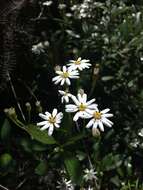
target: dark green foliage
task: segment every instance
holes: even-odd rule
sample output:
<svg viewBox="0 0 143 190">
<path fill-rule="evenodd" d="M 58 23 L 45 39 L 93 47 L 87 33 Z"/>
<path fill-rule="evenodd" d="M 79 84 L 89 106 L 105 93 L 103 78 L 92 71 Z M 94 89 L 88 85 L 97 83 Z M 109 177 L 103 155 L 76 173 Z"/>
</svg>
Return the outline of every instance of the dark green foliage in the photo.
<svg viewBox="0 0 143 190">
<path fill-rule="evenodd" d="M 51 6 L 40 9 L 42 1 L 38 0 L 31 9 L 28 4 L 22 11 L 23 22 L 29 19 L 35 27 L 33 34 L 27 39 L 31 39 L 31 44 L 36 44 L 47 41 L 49 42 L 49 46 L 44 46 L 43 51 L 39 53 L 33 53 L 31 50 L 33 46 L 28 44 L 24 46 L 22 42 L 18 60 L 18 64 L 12 78 L 18 98 L 26 116 L 25 102 L 31 102 L 32 106 L 32 115 L 30 119 L 26 117 L 26 122 L 22 121 L 23 125 L 19 128 L 11 122 L 1 113 L 2 118 L 0 128 L 0 181 L 6 186 L 11 189 L 15 189 L 24 180 L 23 186 L 18 189 L 24 190 L 29 189 L 42 190 L 46 188 L 52 190 L 56 189 L 57 182 L 61 176 L 60 170 L 66 169 L 66 174 L 61 174 L 71 180 L 78 186 L 86 188 L 89 182 L 85 184 L 83 178 L 85 168 L 89 168 L 88 154 L 90 156 L 93 166 L 97 172 L 98 184 L 100 190 L 143 190 L 143 185 L 142 181 L 143 177 L 143 137 L 137 135 L 143 127 L 143 30 L 143 1 L 122 0 L 90 1 L 92 2 L 87 12 L 90 16 L 82 18 L 79 7 L 83 1 L 54 1 Z M 81 122 L 80 132 L 72 122 L 72 118 L 68 115 L 65 116 L 61 128 L 54 133 L 53 137 L 48 137 L 47 131 L 41 132 L 36 125 L 30 124 L 38 122 L 38 117 L 34 106 L 36 97 L 40 100 L 44 111 L 51 110 L 56 106 L 59 110 L 63 109 L 57 92 L 58 88 L 54 86 L 51 80 L 54 75 L 54 67 L 58 65 L 64 65 L 69 59 L 73 59 L 80 56 L 91 60 L 92 68 L 82 73 L 82 78 L 78 85 L 83 87 L 88 95 L 92 98 L 96 97 L 97 104 L 101 105 L 100 109 L 109 107 L 114 115 L 114 125 L 112 129 L 106 128 L 104 133 L 99 137 L 93 137 L 90 130 L 84 129 L 84 123 Z M 16 102 L 11 95 L 11 92 L 9 88 L 6 92 L 7 96 L 1 95 L 1 101 L 2 109 L 11 105 L 16 107 Z M 59 4 L 65 2 L 66 8 L 62 9 L 58 8 Z M 76 94 L 76 90 L 72 84 L 72 92 Z M 70 8 L 74 5 L 78 5 L 75 10 Z M 26 14 L 28 9 L 33 10 L 28 14 Z M 73 15 L 68 18 L 67 13 Z M 37 16 L 42 11 L 41 17 Z M 17 110 L 18 118 L 20 115 Z M 36 180 L 36 184 L 32 184 Z"/>
</svg>

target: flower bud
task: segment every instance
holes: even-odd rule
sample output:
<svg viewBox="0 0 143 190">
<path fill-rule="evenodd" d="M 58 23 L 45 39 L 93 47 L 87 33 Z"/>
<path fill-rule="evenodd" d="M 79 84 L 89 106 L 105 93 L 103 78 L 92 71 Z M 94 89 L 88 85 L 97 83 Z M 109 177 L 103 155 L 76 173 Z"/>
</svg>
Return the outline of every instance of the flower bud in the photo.
<svg viewBox="0 0 143 190">
<path fill-rule="evenodd" d="M 31 110 L 31 104 L 28 102 L 27 101 L 25 105 L 28 112 L 32 111 Z"/>
<path fill-rule="evenodd" d="M 95 138 L 96 137 L 100 136 L 100 131 L 98 129 L 93 127 L 92 130 L 92 134 Z"/>
<path fill-rule="evenodd" d="M 84 88 L 83 90 L 82 88 L 78 90 L 78 93 L 82 95 L 84 94 Z"/>
<path fill-rule="evenodd" d="M 15 119 L 17 119 L 17 114 L 16 116 L 15 108 L 11 107 L 12 108 L 8 108 L 4 109 L 4 111 L 8 117 Z"/>
<path fill-rule="evenodd" d="M 42 113 L 42 107 L 40 101 L 36 101 L 35 106 L 36 104 L 36 110 L 38 113 Z"/>
<path fill-rule="evenodd" d="M 99 73 L 100 68 L 98 67 L 101 65 L 97 64 L 96 64 L 94 68 L 93 74 L 96 75 L 100 74 Z"/>
</svg>

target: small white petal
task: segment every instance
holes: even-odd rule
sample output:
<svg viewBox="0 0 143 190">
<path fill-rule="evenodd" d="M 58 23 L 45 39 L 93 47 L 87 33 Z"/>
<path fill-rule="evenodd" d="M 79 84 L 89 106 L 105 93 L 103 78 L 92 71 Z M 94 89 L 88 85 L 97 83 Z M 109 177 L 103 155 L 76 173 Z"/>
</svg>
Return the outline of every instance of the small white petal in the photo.
<svg viewBox="0 0 143 190">
<path fill-rule="evenodd" d="M 45 115 L 41 113 L 39 113 L 39 115 L 42 119 L 47 120 L 48 120 L 48 117 Z"/>
<path fill-rule="evenodd" d="M 65 82 L 65 79 L 62 79 L 61 82 L 62 87 L 63 86 Z"/>
<path fill-rule="evenodd" d="M 68 71 L 67 70 L 66 66 L 63 66 L 63 71 L 64 73 Z"/>
<path fill-rule="evenodd" d="M 53 78 L 52 77 L 52 81 L 57 81 L 60 77 L 61 76 L 57 76 Z"/>
<path fill-rule="evenodd" d="M 50 137 L 53 133 L 54 127 L 55 126 L 51 125 L 48 130 L 48 134 Z"/>
<path fill-rule="evenodd" d="M 77 98 L 73 95 L 71 97 L 75 104 L 78 106 L 80 105 L 80 103 Z"/>
<path fill-rule="evenodd" d="M 81 117 L 81 118 L 88 119 L 94 116 L 88 113 L 84 112 L 82 116 Z"/>
<path fill-rule="evenodd" d="M 64 103 L 64 97 L 62 97 L 61 100 L 62 103 Z"/>
<path fill-rule="evenodd" d="M 49 117 L 50 115 L 51 117 L 51 113 L 47 112 L 45 112 L 45 115 Z"/>
<path fill-rule="evenodd" d="M 112 127 L 112 123 L 111 125 L 105 117 L 103 120 L 102 118 L 102 122 L 108 127 Z"/>
<path fill-rule="evenodd" d="M 94 109 L 97 110 L 97 104 L 90 104 L 92 105 L 88 105 L 89 110 L 90 109 Z"/>
<path fill-rule="evenodd" d="M 85 104 L 87 100 L 87 94 L 83 94 L 82 97 L 82 103 L 84 103 Z"/>
<path fill-rule="evenodd" d="M 74 76 L 69 76 L 69 78 L 76 79 L 80 78 L 78 77 L 80 76 L 72 75 Z"/>
<path fill-rule="evenodd" d="M 58 84 L 62 79 L 63 78 L 59 78 L 58 80 L 53 83 Z"/>
<path fill-rule="evenodd" d="M 108 108 L 101 111 L 101 113 L 104 113 L 102 114 L 109 112 L 111 110 Z"/>
<path fill-rule="evenodd" d="M 57 109 L 53 109 L 52 115 L 54 118 L 57 114 Z"/>
<path fill-rule="evenodd" d="M 38 123 L 37 122 L 37 126 L 40 126 L 48 124 L 47 123 L 47 121 L 43 121 Z"/>
<path fill-rule="evenodd" d="M 96 122 L 95 120 L 93 127 L 95 130 L 97 128 L 98 124 L 97 120 Z"/>
<path fill-rule="evenodd" d="M 113 122 L 106 118 L 103 119 L 105 120 L 111 125 L 113 125 Z"/>
<path fill-rule="evenodd" d="M 61 112 L 56 115 L 56 119 L 61 120 L 63 117 L 63 113 Z"/>
<path fill-rule="evenodd" d="M 82 97 L 80 93 L 78 93 L 77 96 L 80 103 L 82 103 Z"/>
<path fill-rule="evenodd" d="M 58 91 L 61 95 L 65 95 L 65 91 L 58 90 Z"/>
<path fill-rule="evenodd" d="M 76 109 L 77 107 L 77 106 L 73 104 L 69 104 L 65 106 L 67 110 L 68 109 Z"/>
<path fill-rule="evenodd" d="M 81 61 L 81 57 L 80 56 L 77 60 L 77 61 Z"/>
<path fill-rule="evenodd" d="M 44 125 L 42 128 L 39 129 L 42 131 L 48 128 L 49 128 L 49 124 Z"/>
<path fill-rule="evenodd" d="M 107 117 L 108 118 L 109 117 L 113 117 L 113 114 L 103 114 L 103 117 Z"/>
<path fill-rule="evenodd" d="M 80 112 L 77 112 L 73 118 L 73 121 L 77 121 L 81 115 Z"/>
<path fill-rule="evenodd" d="M 69 79 L 70 78 L 66 78 L 66 81 L 67 85 L 71 85 L 71 83 Z"/>
<path fill-rule="evenodd" d="M 55 126 L 56 128 L 60 128 L 60 125 L 56 123 L 55 122 Z"/>
<path fill-rule="evenodd" d="M 93 124 L 94 123 L 94 119 L 91 119 L 86 126 L 86 128 L 90 128 Z"/>
<path fill-rule="evenodd" d="M 65 102 L 68 103 L 69 101 L 69 97 L 67 96 L 65 96 Z"/>
<path fill-rule="evenodd" d="M 104 131 L 104 127 L 102 122 L 100 121 L 99 120 L 98 124 L 101 131 Z"/>
<path fill-rule="evenodd" d="M 56 74 L 61 75 L 64 73 L 61 71 L 56 71 Z"/>
<path fill-rule="evenodd" d="M 89 105 L 93 103 L 94 101 L 95 103 L 95 97 L 93 100 L 92 98 L 89 102 L 88 100 L 86 104 Z"/>
</svg>

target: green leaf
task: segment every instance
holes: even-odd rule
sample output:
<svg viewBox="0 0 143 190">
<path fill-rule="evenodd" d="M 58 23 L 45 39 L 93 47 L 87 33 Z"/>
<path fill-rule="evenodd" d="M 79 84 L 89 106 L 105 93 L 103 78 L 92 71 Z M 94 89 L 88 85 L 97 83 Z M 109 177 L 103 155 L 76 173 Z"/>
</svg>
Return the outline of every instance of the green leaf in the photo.
<svg viewBox="0 0 143 190">
<path fill-rule="evenodd" d="M 35 169 L 35 173 L 39 175 L 45 175 L 47 173 L 48 165 L 47 167 L 47 162 L 45 161 L 41 161 L 37 166 Z"/>
<path fill-rule="evenodd" d="M 111 80 L 115 77 L 111 76 L 103 76 L 101 79 L 101 80 L 106 82 L 107 81 Z"/>
<path fill-rule="evenodd" d="M 69 175 L 71 180 L 72 180 L 72 182 L 78 185 L 82 184 L 81 183 L 82 177 L 82 170 L 80 164 L 80 162 L 74 157 L 67 157 L 67 159 L 66 157 L 64 161 L 66 168 L 66 169 Z"/>
<path fill-rule="evenodd" d="M 33 153 L 33 151 L 37 151 L 40 152 L 47 150 L 47 145 L 34 140 L 32 140 L 28 138 L 22 138 L 20 142 L 21 145 L 26 152 L 30 152 Z"/>
<path fill-rule="evenodd" d="M 80 140 L 84 138 L 86 136 L 84 134 L 80 134 L 78 135 L 77 135 L 73 137 L 70 138 L 67 143 L 63 144 L 62 147 L 65 147 L 75 143 Z"/>
<path fill-rule="evenodd" d="M 0 168 L 5 168 L 9 166 L 12 161 L 13 160 L 11 155 L 7 153 L 5 153 L 1 155 L 0 158 Z"/>
<path fill-rule="evenodd" d="M 4 140 L 8 138 L 11 130 L 11 126 L 8 120 L 9 119 L 5 119 L 3 124 L 1 130 L 0 136 L 2 140 Z"/>
<path fill-rule="evenodd" d="M 51 136 L 48 136 L 48 135 L 47 131 L 41 131 L 40 128 L 35 125 L 29 125 L 25 127 L 25 130 L 29 133 L 32 138 L 33 139 L 34 139 L 44 144 L 56 144 L 56 143 L 55 139 Z"/>
<path fill-rule="evenodd" d="M 120 180 L 118 176 L 117 175 L 113 177 L 110 179 L 111 182 L 118 187 L 120 186 Z"/>
<path fill-rule="evenodd" d="M 117 168 L 122 164 L 122 160 L 119 154 L 114 155 L 111 153 L 107 155 L 103 158 L 102 163 L 102 167 L 103 171 L 109 171 Z"/>
<path fill-rule="evenodd" d="M 47 145 L 39 143 L 39 142 L 34 141 L 32 145 L 32 150 L 40 152 L 47 150 Z"/>
</svg>

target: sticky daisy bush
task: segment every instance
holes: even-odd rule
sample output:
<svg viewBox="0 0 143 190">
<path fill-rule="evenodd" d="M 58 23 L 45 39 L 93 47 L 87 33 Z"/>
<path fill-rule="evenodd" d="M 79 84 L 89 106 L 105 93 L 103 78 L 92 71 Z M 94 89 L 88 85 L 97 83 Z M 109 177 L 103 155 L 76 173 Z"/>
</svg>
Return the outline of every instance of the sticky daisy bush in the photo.
<svg viewBox="0 0 143 190">
<path fill-rule="evenodd" d="M 75 60 L 71 60 L 65 65 L 61 67 L 56 67 L 54 72 L 56 76 L 51 79 L 52 84 L 56 86 L 58 95 L 61 100 L 58 106 L 49 111 L 46 107 L 44 111 L 40 101 L 37 101 L 35 105 L 38 112 L 39 120 L 35 125 L 30 123 L 26 125 L 18 119 L 15 109 L 13 108 L 5 110 L 5 112 L 14 123 L 21 128 L 28 132 L 31 137 L 41 143 L 49 145 L 49 156 L 56 156 L 55 159 L 60 159 L 58 158 L 63 157 L 63 162 L 61 165 L 61 180 L 54 184 L 57 189 L 74 189 L 78 186 L 87 188 L 89 189 L 93 187 L 98 189 L 98 177 L 102 174 L 97 172 L 93 162 L 92 158 L 86 145 L 86 140 L 87 138 L 96 140 L 100 138 L 100 131 L 105 132 L 110 129 L 104 129 L 104 125 L 110 128 L 113 126 L 113 122 L 109 118 L 113 117 L 113 114 L 109 113 L 109 108 L 99 111 L 99 106 L 97 102 L 95 97 L 89 98 L 88 92 L 85 93 L 84 89 L 79 86 L 79 81 L 82 80 L 82 71 L 86 72 L 91 66 L 90 60 L 79 57 Z M 66 150 L 71 149 L 75 148 L 71 146 L 76 143 L 83 149 L 78 152 L 72 153 Z M 31 103 L 26 103 L 27 110 L 29 114 L 29 120 L 30 122 L 31 108 Z M 42 161 L 37 167 L 37 172 L 39 172 L 38 168 L 46 167 Z M 88 162 L 82 166 L 82 161 Z"/>
</svg>

